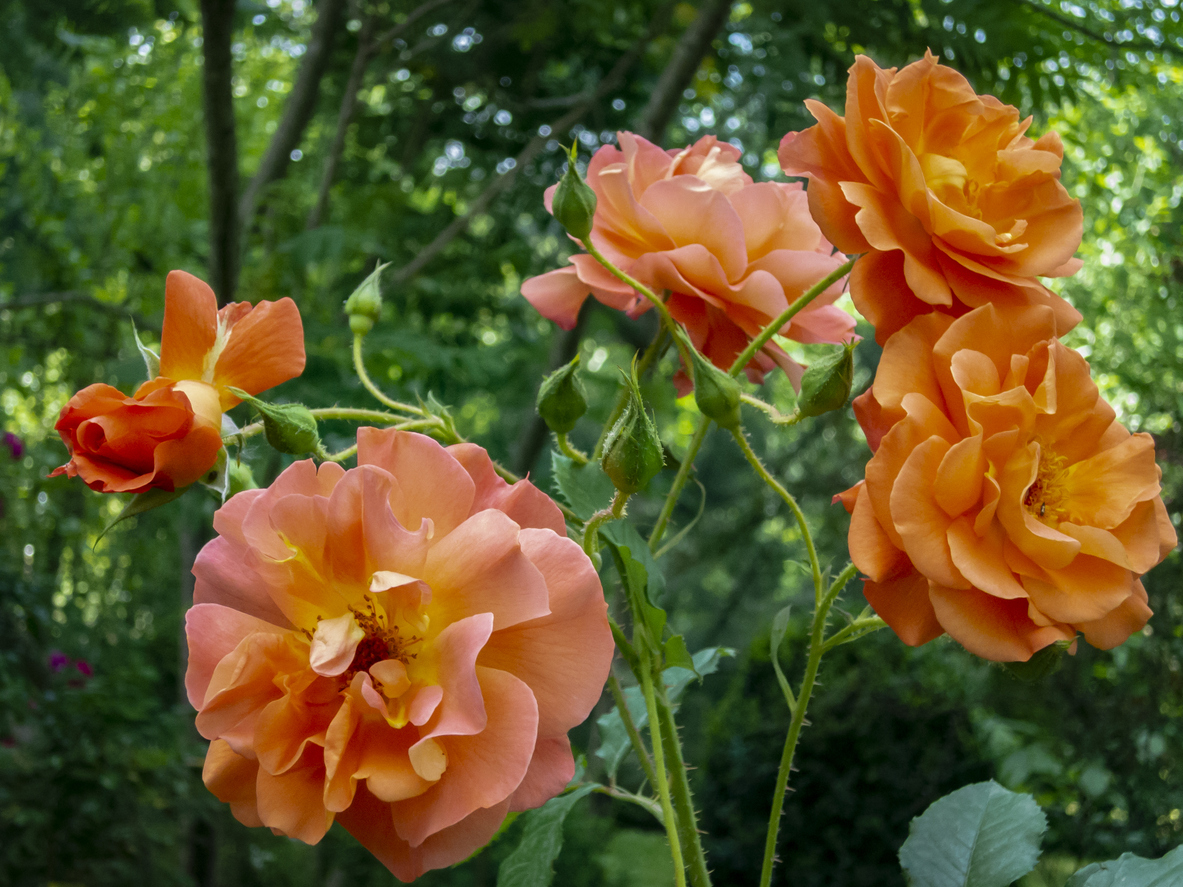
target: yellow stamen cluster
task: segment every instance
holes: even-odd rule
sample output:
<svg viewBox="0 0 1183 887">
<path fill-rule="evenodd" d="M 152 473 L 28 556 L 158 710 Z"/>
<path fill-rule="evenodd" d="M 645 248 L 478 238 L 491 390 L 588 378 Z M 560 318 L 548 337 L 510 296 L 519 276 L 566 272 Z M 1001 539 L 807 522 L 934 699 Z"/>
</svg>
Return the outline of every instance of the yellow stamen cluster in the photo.
<svg viewBox="0 0 1183 887">
<path fill-rule="evenodd" d="M 409 648 L 423 640 L 416 635 L 404 640 L 394 626 L 388 625 L 385 613 L 377 607 L 372 599 L 367 596 L 361 608 L 350 608 L 359 627 L 365 632 L 365 636 L 358 644 L 351 665 L 342 676 L 343 683 L 349 683 L 355 674 L 366 671 L 373 665 L 386 660 L 399 660 L 405 665 L 417 657 L 416 653 L 408 652 Z"/>
<path fill-rule="evenodd" d="M 1036 477 L 1024 496 L 1023 504 L 1034 516 L 1046 522 L 1058 522 L 1068 517 L 1067 498 L 1064 481 L 1067 470 L 1066 459 L 1042 448 Z"/>
</svg>

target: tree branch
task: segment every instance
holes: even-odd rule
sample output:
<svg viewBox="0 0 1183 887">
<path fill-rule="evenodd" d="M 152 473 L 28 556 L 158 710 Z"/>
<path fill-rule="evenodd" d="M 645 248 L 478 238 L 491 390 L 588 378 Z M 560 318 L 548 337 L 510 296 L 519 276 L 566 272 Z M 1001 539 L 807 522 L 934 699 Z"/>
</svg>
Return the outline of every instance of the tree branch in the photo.
<svg viewBox="0 0 1183 887">
<path fill-rule="evenodd" d="M 203 102 L 206 130 L 210 207 L 209 282 L 223 305 L 233 299 L 238 275 L 239 253 L 237 201 L 238 183 L 238 158 L 232 90 L 232 63 L 231 48 L 235 0 L 201 0 L 203 69 Z"/>
<path fill-rule="evenodd" d="M 1162 44 L 1157 44 L 1147 39 L 1136 39 L 1119 42 L 1113 36 L 1098 32 L 1034 0 L 1012 0 L 1018 4 L 1026 7 L 1045 17 L 1050 19 L 1095 41 L 1120 50 L 1138 50 L 1159 52 L 1173 47 Z"/>
<path fill-rule="evenodd" d="M 515 165 L 505 173 L 496 178 L 470 203 L 466 212 L 455 218 L 413 259 L 392 275 L 396 285 L 403 283 L 415 276 L 453 240 L 467 228 L 472 219 L 483 212 L 493 200 L 512 185 L 517 173 L 542 152 L 550 136 L 535 135 L 515 158 Z M 594 91 L 550 126 L 551 133 L 563 133 L 580 120 L 592 107 L 609 93 L 620 86 L 629 70 L 655 36 L 666 26 L 674 5 L 671 0 L 661 5 L 643 36 L 621 56 L 610 71 L 601 80 Z"/>
<path fill-rule="evenodd" d="M 453 1 L 454 0 L 428 0 L 410 12 L 404 20 L 379 36 L 375 42 L 376 48 L 380 48 L 399 37 L 416 21 L 424 15 L 436 9 Z"/>
<path fill-rule="evenodd" d="M 298 145 L 315 111 L 321 82 L 329 61 L 333 40 L 343 20 L 347 0 L 322 0 L 317 5 L 317 19 L 313 26 L 309 43 L 279 125 L 271 140 L 254 176 L 245 189 L 239 205 L 239 216 L 244 234 L 249 230 L 257 209 L 261 193 L 266 186 L 283 177 L 291 160 L 291 154 Z"/>
<path fill-rule="evenodd" d="M 77 291 L 62 291 L 21 296 L 7 301 L 0 301 L 0 311 L 67 303 L 79 303 L 109 314 L 114 314 L 129 318 L 133 321 L 138 329 L 160 332 L 160 325 L 121 305 L 103 302 L 85 293 Z"/>
</svg>

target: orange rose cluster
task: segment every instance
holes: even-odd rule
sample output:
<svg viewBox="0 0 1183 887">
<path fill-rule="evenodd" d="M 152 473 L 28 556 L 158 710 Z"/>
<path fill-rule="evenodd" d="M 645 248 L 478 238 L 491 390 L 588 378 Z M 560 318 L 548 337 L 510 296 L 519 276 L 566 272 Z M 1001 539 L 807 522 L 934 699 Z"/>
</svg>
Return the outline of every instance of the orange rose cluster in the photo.
<svg viewBox="0 0 1183 887">
<path fill-rule="evenodd" d="M 1073 643 L 1079 631 L 1094 646 L 1111 649 L 1142 628 L 1151 614 L 1140 577 L 1173 550 L 1177 537 L 1163 504 L 1152 438 L 1127 431 L 1097 391 L 1085 359 L 1058 341 L 1081 317 L 1036 278 L 1072 275 L 1082 228 L 1082 210 L 1059 182 L 1062 145 L 1054 132 L 1032 141 L 1016 109 L 975 93 L 964 78 L 929 55 L 901 70 L 882 69 L 861 55 L 850 70 L 845 119 L 816 102 L 808 103 L 818 125 L 784 138 L 779 155 L 785 171 L 809 177 L 809 206 L 824 235 L 845 252 L 863 253 L 850 277 L 851 296 L 885 348 L 872 388 L 855 401 L 855 413 L 874 453 L 862 482 L 839 497 L 852 516 L 849 539 L 852 560 L 866 576 L 865 597 L 904 642 L 918 646 L 946 632 L 975 654 L 995 661 L 1023 661 L 1055 642 Z"/>
</svg>

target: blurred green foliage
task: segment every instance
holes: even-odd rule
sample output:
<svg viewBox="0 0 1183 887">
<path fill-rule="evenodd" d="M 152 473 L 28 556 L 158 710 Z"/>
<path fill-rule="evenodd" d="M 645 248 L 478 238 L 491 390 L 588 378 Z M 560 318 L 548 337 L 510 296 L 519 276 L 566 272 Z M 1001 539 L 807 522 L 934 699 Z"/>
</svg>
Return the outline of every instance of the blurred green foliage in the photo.
<svg viewBox="0 0 1183 887">
<path fill-rule="evenodd" d="M 0 884 L 388 885 L 392 878 L 338 828 L 315 849 L 238 825 L 200 784 L 201 742 L 181 690 L 188 565 L 209 532 L 215 501 L 204 489 L 97 537 L 122 504 L 48 473 L 66 458 L 51 426 L 71 393 L 97 380 L 131 390 L 144 374 L 127 322 L 158 338 L 165 273 L 177 267 L 205 276 L 209 235 L 198 4 L 192 0 L 75 0 L 51 5 L 11 0 L 0 35 L 0 424 L 23 445 L 0 450 Z M 1085 205 L 1084 270 L 1060 288 L 1086 315 L 1071 343 L 1087 352 L 1102 387 L 1132 427 L 1157 436 L 1168 508 L 1178 526 L 1183 481 L 1183 210 L 1181 11 L 1173 0 L 879 0 L 818 2 L 737 2 L 681 99 L 663 142 L 679 146 L 709 131 L 735 141 L 754 177 L 775 177 L 779 137 L 810 122 L 802 98 L 841 105 L 845 70 L 856 51 L 899 65 L 932 48 L 976 83 L 1060 130 L 1066 144 L 1065 184 Z M 826 663 L 783 824 L 779 884 L 902 885 L 896 854 L 910 819 L 947 790 L 988 777 L 1034 794 L 1050 817 L 1049 852 L 1078 861 L 1168 851 L 1183 835 L 1183 569 L 1177 552 L 1146 581 L 1156 615 L 1147 631 L 1109 654 L 1082 647 L 1054 676 L 1025 685 L 942 640 L 913 652 L 885 633 L 840 650 Z M 239 299 L 294 297 L 305 320 L 309 361 L 304 376 L 273 392 L 276 399 L 369 406 L 350 369 L 343 300 L 379 259 L 404 266 L 502 174 L 530 137 L 554 123 L 642 34 L 659 7 L 653 0 L 443 3 L 373 56 L 322 224 L 308 228 L 364 11 L 393 26 L 411 6 L 360 3 L 333 48 L 316 112 L 287 175 L 266 188 L 262 210 L 245 233 Z M 424 271 L 388 291 L 382 318 L 366 341 L 371 374 L 398 397 L 433 394 L 452 407 L 461 431 L 506 461 L 518 455 L 555 332 L 519 295 L 521 280 L 559 265 L 571 249 L 540 201 L 565 160 L 559 143 L 577 139 L 584 157 L 637 119 L 696 6 L 681 2 L 624 83 L 568 132 L 552 132 L 544 150 Z M 754 884 L 777 757 L 788 721 L 768 658 L 771 614 L 807 595 L 796 529 L 724 434 L 713 435 L 697 465 L 707 508 L 689 538 L 662 559 L 669 616 L 693 649 L 725 643 L 743 652 L 686 695 L 680 717 L 718 883 Z M 243 1 L 237 8 L 233 84 L 243 180 L 267 150 L 305 51 L 316 6 L 302 0 Z M 825 558 L 841 566 L 847 517 L 829 498 L 858 480 L 867 452 L 847 409 L 780 432 L 747 415 L 755 447 L 808 508 Z M 593 795 L 570 814 L 556 884 L 621 887 L 662 883 L 663 834 L 642 811 Z M 578 348 L 592 406 L 571 437 L 590 449 L 635 350 L 653 331 L 593 307 Z M 697 416 L 692 399 L 675 400 L 670 355 L 643 387 L 669 453 L 683 453 Z M 522 829 L 516 826 L 464 867 L 425 876 L 423 884 L 491 884 Z M 242 454 L 263 483 L 287 461 L 256 442 Z M 654 519 L 670 469 L 629 507 L 642 526 Z M 868 385 L 879 352 L 869 340 L 856 349 L 855 391 Z M 780 655 L 799 670 L 805 625 L 793 620 Z M 675 530 L 695 519 L 701 493 L 691 484 L 675 515 Z M 346 447 L 353 428 L 324 422 L 327 447 Z M 590 721 L 573 738 L 587 752 L 599 741 Z M 773 402 L 792 402 L 779 376 L 764 391 Z M 549 459 L 539 458 L 532 476 L 550 490 Z M 1049 862 L 1030 884 L 1062 884 Z M 862 601 L 853 588 L 842 606 L 857 613 Z"/>
</svg>

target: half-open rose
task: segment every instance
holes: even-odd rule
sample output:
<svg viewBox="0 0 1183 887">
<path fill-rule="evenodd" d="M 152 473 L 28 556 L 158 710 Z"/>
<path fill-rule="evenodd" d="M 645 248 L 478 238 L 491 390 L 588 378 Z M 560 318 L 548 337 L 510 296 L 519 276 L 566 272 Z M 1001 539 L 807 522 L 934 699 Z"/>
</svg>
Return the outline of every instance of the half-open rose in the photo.
<svg viewBox="0 0 1183 887">
<path fill-rule="evenodd" d="M 919 317 L 887 341 L 873 387 L 855 402 L 855 412 L 876 454 L 867 465 L 865 480 L 840 497 L 852 515 L 849 539 L 853 561 L 869 578 L 863 589 L 871 605 L 904 641 L 915 646 L 947 632 L 975 654 L 997 661 L 1022 661 L 1056 640 L 1072 640 L 1079 630 L 1092 645 L 1106 649 L 1120 644 L 1152 615 L 1140 578 L 1177 544 L 1161 495 L 1152 437 L 1127 431 L 1097 391 L 1084 358 L 1055 339 L 1056 318 L 1048 307 L 1003 310 L 988 304 L 958 319 L 936 313 Z"/>
<path fill-rule="evenodd" d="M 221 413 L 239 402 L 229 391 L 232 386 L 256 394 L 302 373 L 305 361 L 302 324 L 295 303 L 287 297 L 276 302 L 234 303 L 219 310 L 213 291 L 203 282 L 183 271 L 171 271 L 167 278 L 159 376 L 143 384 L 132 398 L 101 382 L 83 389 L 68 402 L 55 426 L 70 452 L 71 460 L 52 473 L 80 477 L 93 489 L 103 492 L 142 492 L 154 488 L 175 490 L 197 481 L 215 464 L 221 445 Z"/>
<path fill-rule="evenodd" d="M 567 537 L 559 507 L 526 480 L 510 486 L 498 477 L 485 451 L 468 443 L 446 449 L 422 435 L 392 430 L 360 429 L 357 469 L 299 461 L 267 488 L 237 494 L 214 517 L 216 537 L 195 561 L 195 605 L 186 617 L 190 654 L 186 685 L 201 734 L 211 741 L 204 772 L 205 783 L 247 825 L 264 825 L 305 842 L 317 843 L 336 818 L 403 881 L 463 859 L 491 838 L 508 812 L 537 806 L 564 789 L 575 769 L 566 732 L 584 720 L 600 696 L 614 650 L 600 581 L 582 548 Z"/>
</svg>

